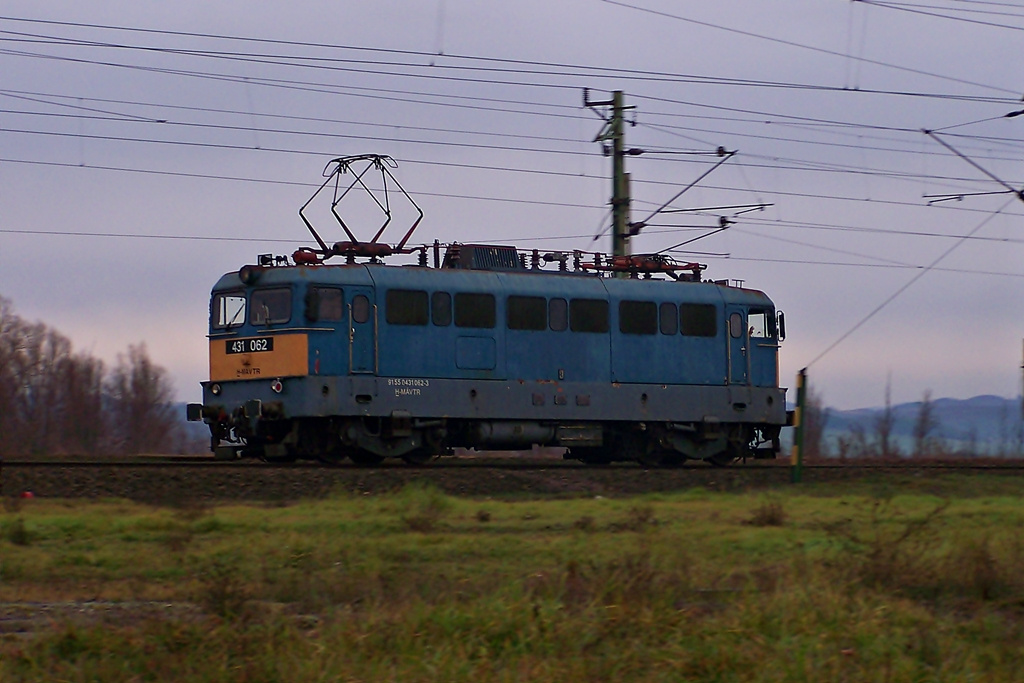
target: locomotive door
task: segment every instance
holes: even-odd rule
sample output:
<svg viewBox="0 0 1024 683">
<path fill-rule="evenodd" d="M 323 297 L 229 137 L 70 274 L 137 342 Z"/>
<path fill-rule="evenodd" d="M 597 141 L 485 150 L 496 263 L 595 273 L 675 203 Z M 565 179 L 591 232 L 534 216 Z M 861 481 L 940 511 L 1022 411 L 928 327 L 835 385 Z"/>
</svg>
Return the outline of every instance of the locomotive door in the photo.
<svg viewBox="0 0 1024 683">
<path fill-rule="evenodd" d="M 373 289 L 362 287 L 346 288 L 349 335 L 349 366 L 351 374 L 375 374 L 377 370 L 377 310 L 373 296 Z"/>
<path fill-rule="evenodd" d="M 728 375 L 728 384 L 749 385 L 750 361 L 749 347 L 750 341 L 747 323 L 746 309 L 742 307 L 730 306 L 726 310 L 726 332 L 728 339 L 728 355 L 727 359 Z"/>
</svg>

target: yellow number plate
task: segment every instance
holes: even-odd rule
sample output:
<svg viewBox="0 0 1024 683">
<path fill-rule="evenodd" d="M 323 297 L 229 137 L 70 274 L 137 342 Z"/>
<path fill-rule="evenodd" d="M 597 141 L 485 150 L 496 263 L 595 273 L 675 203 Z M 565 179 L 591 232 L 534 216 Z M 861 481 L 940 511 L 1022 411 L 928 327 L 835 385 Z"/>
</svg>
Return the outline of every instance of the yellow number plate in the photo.
<svg viewBox="0 0 1024 683">
<path fill-rule="evenodd" d="M 210 339 L 210 381 L 220 381 L 284 377 L 308 375 L 308 337 L 304 334 L 289 334 L 285 335 L 266 335 L 255 338 Z"/>
</svg>

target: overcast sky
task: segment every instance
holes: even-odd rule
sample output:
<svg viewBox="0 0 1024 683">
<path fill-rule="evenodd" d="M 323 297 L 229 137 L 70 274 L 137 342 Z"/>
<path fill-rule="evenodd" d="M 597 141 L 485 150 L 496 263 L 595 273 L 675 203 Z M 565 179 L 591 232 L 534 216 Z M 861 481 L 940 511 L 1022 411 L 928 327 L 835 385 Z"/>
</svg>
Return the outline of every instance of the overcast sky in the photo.
<svg viewBox="0 0 1024 683">
<path fill-rule="evenodd" d="M 1023 108 L 1024 3 L 941 0 L 866 3 L 835 0 L 793 0 L 692 3 L 645 0 L 346 2 L 47 2 L 7 0 L 0 17 L 0 292 L 23 318 L 45 322 L 70 336 L 75 346 L 111 362 L 132 343 L 145 342 L 154 360 L 169 370 L 180 400 L 197 400 L 207 372 L 207 300 L 214 281 L 266 252 L 287 254 L 312 241 L 296 213 L 318 184 L 328 159 L 347 154 L 386 153 L 399 161 L 395 174 L 427 214 L 413 241 L 503 241 L 525 248 L 609 250 L 610 238 L 591 239 L 609 223 L 610 163 L 593 140 L 603 122 L 582 104 L 583 87 L 597 99 L 621 89 L 634 109 L 625 144 L 647 151 L 626 161 L 633 180 L 633 220 L 642 219 L 719 161 L 709 153 L 721 146 L 738 153 L 671 204 L 676 209 L 768 205 L 761 211 L 727 208 L 660 214 L 633 244 L 634 252 L 655 252 L 712 230 L 723 215 L 736 223 L 672 256 L 707 263 L 706 277 L 737 279 L 767 292 L 787 315 L 788 337 L 781 353 L 783 385 L 804 365 L 828 404 L 844 408 L 879 405 L 890 375 L 894 400 L 1019 393 L 1024 311 L 1024 203 L 1006 189 L 1024 187 L 1024 119 L 1004 116 Z M 931 204 L 927 195 L 964 196 Z M 325 223 L 329 241 L 343 239 Z"/>
</svg>

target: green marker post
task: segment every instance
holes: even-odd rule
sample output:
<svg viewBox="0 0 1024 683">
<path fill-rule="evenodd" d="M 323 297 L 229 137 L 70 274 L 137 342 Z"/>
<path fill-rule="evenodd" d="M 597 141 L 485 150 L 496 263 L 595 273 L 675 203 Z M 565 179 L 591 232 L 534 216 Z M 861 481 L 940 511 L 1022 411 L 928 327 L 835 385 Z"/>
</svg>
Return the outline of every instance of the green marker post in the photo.
<svg viewBox="0 0 1024 683">
<path fill-rule="evenodd" d="M 803 416 L 806 398 L 806 368 L 799 370 L 797 377 L 797 401 L 793 423 L 795 430 L 791 459 L 791 483 L 800 483 L 802 479 L 804 436 L 805 430 Z"/>
</svg>

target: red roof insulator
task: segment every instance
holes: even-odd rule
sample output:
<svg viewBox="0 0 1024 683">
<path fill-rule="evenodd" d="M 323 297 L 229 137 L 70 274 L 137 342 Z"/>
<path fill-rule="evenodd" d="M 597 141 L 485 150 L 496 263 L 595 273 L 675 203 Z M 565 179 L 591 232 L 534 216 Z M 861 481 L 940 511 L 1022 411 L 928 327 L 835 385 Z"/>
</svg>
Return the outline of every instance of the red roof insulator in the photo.
<svg viewBox="0 0 1024 683">
<path fill-rule="evenodd" d="M 292 254 L 293 262 L 297 265 L 320 265 L 322 261 L 321 255 L 311 248 L 307 247 L 301 247 Z"/>
</svg>

